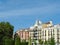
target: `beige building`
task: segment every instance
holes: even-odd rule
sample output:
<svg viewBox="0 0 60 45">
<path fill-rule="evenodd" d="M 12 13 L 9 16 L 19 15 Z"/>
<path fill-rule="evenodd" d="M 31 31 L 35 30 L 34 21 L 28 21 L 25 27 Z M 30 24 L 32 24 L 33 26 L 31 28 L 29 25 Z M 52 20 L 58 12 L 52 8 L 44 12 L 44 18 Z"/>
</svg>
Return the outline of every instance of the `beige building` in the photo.
<svg viewBox="0 0 60 45">
<path fill-rule="evenodd" d="M 17 31 L 21 39 L 26 39 L 28 42 L 28 40 L 30 36 L 33 44 L 35 39 L 37 44 L 38 42 L 39 44 L 39 39 L 42 39 L 44 42 L 48 40 L 52 37 L 53 37 L 56 43 L 60 43 L 60 25 L 59 24 L 57 25 L 53 25 L 52 21 L 50 21 L 46 23 L 42 23 L 41 21 L 37 20 L 35 24 L 29 28 L 24 30 L 23 29 L 19 31 Z M 23 38 L 22 36 L 23 34 Z M 25 32 L 26 32 L 26 33 L 25 34 Z"/>
<path fill-rule="evenodd" d="M 27 42 L 29 38 L 29 31 L 28 30 L 30 29 L 23 29 L 21 30 L 20 30 L 16 32 L 19 36 L 21 40 L 22 41 L 26 40 Z"/>
</svg>

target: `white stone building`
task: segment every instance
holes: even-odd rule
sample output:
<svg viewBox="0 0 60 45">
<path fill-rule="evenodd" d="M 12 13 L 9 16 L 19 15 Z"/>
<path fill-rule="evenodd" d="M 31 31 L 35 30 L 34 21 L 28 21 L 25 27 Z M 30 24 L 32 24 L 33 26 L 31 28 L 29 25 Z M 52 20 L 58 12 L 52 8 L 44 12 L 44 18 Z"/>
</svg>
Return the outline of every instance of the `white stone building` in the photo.
<svg viewBox="0 0 60 45">
<path fill-rule="evenodd" d="M 56 43 L 60 43 L 60 25 L 58 24 L 59 25 L 54 25 L 53 26 L 52 21 L 45 23 L 40 22 L 42 21 L 36 21 L 35 25 L 31 27 L 30 26 L 30 30 L 29 33 L 31 34 L 29 34 L 32 40 L 33 40 L 36 39 L 34 40 L 39 41 L 39 39 L 43 40 L 44 42 L 49 40 L 52 36 L 53 37 Z M 33 42 L 34 41 L 32 41 L 32 42 Z"/>
<path fill-rule="evenodd" d="M 59 24 L 55 25 L 51 22 L 53 21 L 50 21 L 46 23 L 42 23 L 41 21 L 37 20 L 35 24 L 28 29 L 29 35 L 28 39 L 30 37 L 31 37 L 32 43 L 33 45 L 34 43 L 34 39 L 38 45 L 39 41 L 40 38 L 43 42 L 47 41 L 52 37 L 53 37 L 56 43 L 60 43 L 60 25 Z"/>
</svg>

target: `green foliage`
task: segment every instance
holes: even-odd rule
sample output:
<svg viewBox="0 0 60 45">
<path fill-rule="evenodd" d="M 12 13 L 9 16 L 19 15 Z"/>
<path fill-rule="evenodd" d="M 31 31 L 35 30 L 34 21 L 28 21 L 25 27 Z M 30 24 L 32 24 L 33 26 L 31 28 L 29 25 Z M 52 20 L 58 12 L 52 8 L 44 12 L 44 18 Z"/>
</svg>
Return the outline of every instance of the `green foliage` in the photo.
<svg viewBox="0 0 60 45">
<path fill-rule="evenodd" d="M 29 40 L 28 45 L 32 45 L 31 38 L 30 36 Z"/>
<path fill-rule="evenodd" d="M 21 43 L 21 45 L 28 45 L 28 41 L 27 43 L 26 40 L 23 40 Z"/>
<path fill-rule="evenodd" d="M 13 45 L 13 39 L 5 38 L 3 40 L 3 45 Z"/>
<path fill-rule="evenodd" d="M 13 41 L 15 41 L 15 45 L 21 45 L 20 37 L 16 34 L 15 36 L 15 40 Z"/>
<path fill-rule="evenodd" d="M 10 37 L 8 38 L 12 38 L 14 27 L 8 22 L 0 22 L 0 36 L 1 34 L 0 38 L 4 37 L 5 36 Z"/>
<path fill-rule="evenodd" d="M 48 45 L 48 41 L 45 41 L 44 44 L 47 45 Z"/>
<path fill-rule="evenodd" d="M 5 43 L 9 42 L 10 44 L 10 41 L 13 42 L 10 40 L 7 39 L 11 39 L 13 35 L 13 33 L 14 27 L 8 22 L 0 22 L 0 45 L 3 45 L 4 42 L 4 44 L 5 45 L 8 45 L 6 44 Z M 6 42 L 6 41 L 7 41 L 7 42 Z"/>
<path fill-rule="evenodd" d="M 43 45 L 44 42 L 44 44 L 45 45 L 55 45 L 55 41 L 53 37 L 47 41 L 43 42 L 41 39 L 39 41 L 40 45 Z"/>
<path fill-rule="evenodd" d="M 43 42 L 40 38 L 39 43 L 42 45 L 43 45 Z"/>
<path fill-rule="evenodd" d="M 55 41 L 54 38 L 52 38 L 49 40 L 49 44 L 51 45 L 55 45 Z"/>
<path fill-rule="evenodd" d="M 21 42 L 20 38 L 17 33 L 16 33 L 14 37 L 16 38 L 14 38 L 15 44 L 16 45 L 28 45 L 28 41 L 27 43 L 26 40 L 24 40 Z"/>
<path fill-rule="evenodd" d="M 34 44 L 37 45 L 36 42 L 36 40 L 34 40 Z"/>
</svg>

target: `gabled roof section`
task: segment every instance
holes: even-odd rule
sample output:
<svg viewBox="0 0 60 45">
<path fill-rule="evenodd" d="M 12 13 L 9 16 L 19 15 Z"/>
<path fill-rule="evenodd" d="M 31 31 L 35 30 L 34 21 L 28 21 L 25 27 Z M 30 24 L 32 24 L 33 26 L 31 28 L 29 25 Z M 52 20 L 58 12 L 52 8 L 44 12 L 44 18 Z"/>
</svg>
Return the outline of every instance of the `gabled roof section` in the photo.
<svg viewBox="0 0 60 45">
<path fill-rule="evenodd" d="M 38 26 L 42 24 L 42 22 L 38 20 L 37 19 L 34 26 Z"/>
</svg>

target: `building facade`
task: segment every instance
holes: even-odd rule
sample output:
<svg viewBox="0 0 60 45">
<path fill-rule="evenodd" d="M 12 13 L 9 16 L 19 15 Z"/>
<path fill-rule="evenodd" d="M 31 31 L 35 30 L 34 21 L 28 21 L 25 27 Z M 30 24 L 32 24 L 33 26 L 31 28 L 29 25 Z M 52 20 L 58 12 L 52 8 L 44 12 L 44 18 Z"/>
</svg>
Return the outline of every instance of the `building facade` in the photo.
<svg viewBox="0 0 60 45">
<path fill-rule="evenodd" d="M 16 32 L 17 33 L 21 40 L 22 41 L 26 40 L 27 42 L 29 38 L 29 33 L 28 29 L 23 29 Z"/>
<path fill-rule="evenodd" d="M 18 31 L 17 32 L 21 39 L 22 41 L 24 39 L 28 41 L 29 40 L 29 36 L 30 38 L 31 36 L 32 44 L 34 44 L 34 39 L 38 45 L 40 39 L 44 42 L 49 40 L 49 39 L 53 37 L 55 41 L 55 43 L 60 43 L 60 25 L 59 24 L 57 25 L 53 25 L 52 21 L 50 21 L 46 23 L 42 23 L 41 21 L 37 20 L 35 24 L 29 28 L 28 29 L 24 29 L 23 31 L 23 29 Z"/>
</svg>

